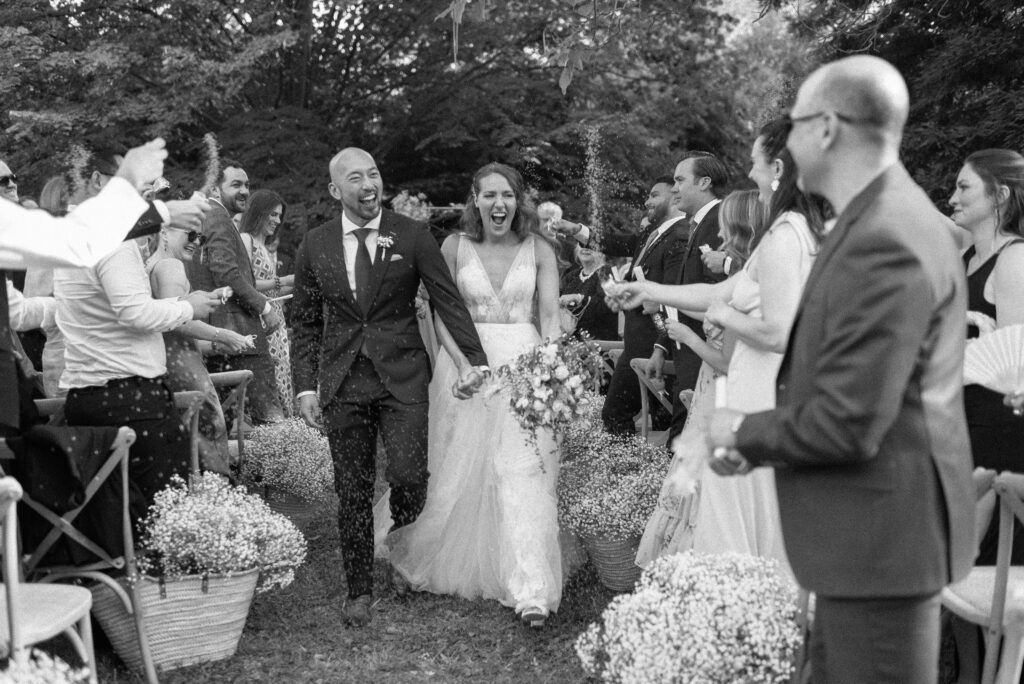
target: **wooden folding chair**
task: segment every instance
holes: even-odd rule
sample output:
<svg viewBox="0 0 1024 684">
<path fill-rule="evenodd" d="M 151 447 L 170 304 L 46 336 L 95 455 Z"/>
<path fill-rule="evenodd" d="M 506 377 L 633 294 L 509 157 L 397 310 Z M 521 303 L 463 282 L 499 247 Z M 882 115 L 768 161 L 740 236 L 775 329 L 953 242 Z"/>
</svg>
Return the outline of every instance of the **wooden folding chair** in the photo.
<svg viewBox="0 0 1024 684">
<path fill-rule="evenodd" d="M 598 346 L 604 359 L 603 376 L 595 379 L 595 385 L 594 390 L 597 394 L 600 390 L 603 379 L 610 378 L 613 372 L 617 361 L 623 352 L 624 348 L 624 342 L 620 340 L 592 340 Z"/>
<path fill-rule="evenodd" d="M 229 440 L 233 431 L 235 435 L 237 464 L 240 468 L 245 458 L 243 420 L 243 412 L 247 387 L 253 377 L 253 372 L 249 370 L 239 370 L 211 373 L 210 377 L 215 387 L 219 389 L 231 387 L 232 389 L 222 401 L 221 406 L 226 416 L 231 408 L 235 409 L 232 425 L 228 427 Z"/>
<path fill-rule="evenodd" d="M 664 362 L 662 368 L 662 376 L 658 378 L 648 378 L 646 372 L 647 359 L 637 358 L 630 361 L 630 366 L 639 380 L 641 401 L 640 425 L 641 435 L 653 444 L 666 444 L 669 430 L 659 431 L 651 431 L 651 409 L 650 396 L 654 396 L 661 405 L 671 414 L 673 410 L 672 401 L 665 387 L 664 377 L 675 373 L 674 365 L 671 360 Z"/>
<path fill-rule="evenodd" d="M 94 684 L 98 683 L 92 635 L 90 611 L 92 604 L 92 593 L 84 587 L 47 584 L 23 583 L 20 578 L 18 543 L 17 502 L 24 495 L 20 484 L 13 477 L 2 477 L 0 481 L 0 521 L 3 537 L 3 591 L 0 595 L 0 613 L 4 618 L 0 623 L 0 648 L 5 648 L 8 656 L 14 663 L 23 666 L 28 663 L 31 646 L 50 639 L 62 633 L 68 637 L 89 670 L 89 681 Z"/>
<path fill-rule="evenodd" d="M 943 589 L 941 596 L 942 604 L 956 615 L 986 629 L 985 640 L 986 653 L 981 680 L 982 684 L 1015 684 L 1019 681 L 1024 661 L 1024 566 L 1010 566 L 1013 541 L 1014 518 L 1024 522 L 1024 475 L 1005 472 L 995 478 L 992 486 L 996 493 L 1000 512 L 997 562 L 995 566 L 975 566 L 966 578 Z"/>
</svg>

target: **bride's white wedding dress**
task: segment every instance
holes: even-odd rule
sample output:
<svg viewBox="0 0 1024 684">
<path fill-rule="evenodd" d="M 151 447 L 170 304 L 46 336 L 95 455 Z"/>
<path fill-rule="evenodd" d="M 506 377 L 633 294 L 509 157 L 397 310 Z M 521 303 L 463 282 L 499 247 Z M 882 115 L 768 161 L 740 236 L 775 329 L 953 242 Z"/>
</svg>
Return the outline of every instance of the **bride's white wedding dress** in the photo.
<svg viewBox="0 0 1024 684">
<path fill-rule="evenodd" d="M 510 411 L 505 392 L 487 398 L 485 390 L 466 400 L 456 399 L 451 392 L 458 375 L 451 357 L 441 348 L 430 389 L 429 482 L 425 508 L 415 522 L 390 534 L 386 540 L 392 565 L 408 579 L 415 590 L 473 598 L 495 599 L 517 611 L 536 607 L 551 611 L 557 610 L 563 585 L 556 503 L 558 450 L 551 431 L 539 431 L 535 447 Z M 474 321 L 492 370 L 539 343 L 540 337 L 534 321 L 537 272 L 533 236 L 528 236 L 521 244 L 500 289 L 496 293 L 472 242 L 464 237 L 459 240 L 455 280 Z"/>
</svg>

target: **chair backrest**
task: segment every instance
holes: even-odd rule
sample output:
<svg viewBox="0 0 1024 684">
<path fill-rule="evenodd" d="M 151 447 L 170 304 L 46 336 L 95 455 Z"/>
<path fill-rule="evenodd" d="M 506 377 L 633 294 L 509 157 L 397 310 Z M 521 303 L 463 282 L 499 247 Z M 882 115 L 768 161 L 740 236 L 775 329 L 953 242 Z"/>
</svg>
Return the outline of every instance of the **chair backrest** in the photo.
<svg viewBox="0 0 1024 684">
<path fill-rule="evenodd" d="M 20 572 L 18 546 L 17 502 L 23 497 L 22 486 L 12 477 L 1 477 L 0 482 L 0 525 L 2 525 L 3 547 L 2 567 L 7 608 L 5 619 L 7 620 L 10 638 L 10 642 L 6 645 L 10 656 L 20 652 L 23 647 L 17 617 Z"/>
<path fill-rule="evenodd" d="M 249 370 L 239 370 L 210 373 L 211 380 L 216 388 L 233 388 L 220 404 L 226 416 L 231 409 L 235 408 L 232 424 L 228 429 L 228 435 L 234 432 L 238 447 L 238 464 L 239 468 L 244 463 L 245 455 L 243 420 L 243 412 L 247 387 L 253 378 L 253 372 Z"/>
<path fill-rule="evenodd" d="M 1000 513 L 996 570 L 990 619 L 987 631 L 987 647 L 982 682 L 994 682 L 997 665 L 999 649 L 997 645 L 1002 634 L 1005 616 L 1007 588 L 1013 543 L 1013 527 L 1015 518 L 1024 523 L 1024 474 L 1005 472 L 994 478 L 992 486 L 998 496 Z"/>
</svg>

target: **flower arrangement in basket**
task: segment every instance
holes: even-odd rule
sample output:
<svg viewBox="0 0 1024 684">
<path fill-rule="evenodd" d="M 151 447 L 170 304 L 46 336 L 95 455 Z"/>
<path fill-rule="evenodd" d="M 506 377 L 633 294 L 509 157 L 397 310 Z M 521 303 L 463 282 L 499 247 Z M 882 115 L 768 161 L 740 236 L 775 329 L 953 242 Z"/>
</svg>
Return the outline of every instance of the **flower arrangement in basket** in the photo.
<svg viewBox="0 0 1024 684">
<path fill-rule="evenodd" d="M 794 589 L 779 578 L 775 560 L 737 554 L 703 554 L 687 552 L 659 558 L 645 571 L 635 592 L 612 599 L 598 623 L 594 623 L 576 640 L 575 649 L 585 672 L 606 682 L 680 683 L 687 682 L 771 684 L 786 682 L 792 673 L 793 659 L 800 642 Z"/>
<path fill-rule="evenodd" d="M 89 668 L 74 668 L 58 657 L 50 655 L 43 651 L 33 649 L 30 658 L 23 664 L 16 663 L 13 658 L 9 660 L 6 668 L 0 671 L 0 682 L 12 684 L 84 684 L 89 681 Z"/>
<path fill-rule="evenodd" d="M 298 417 L 256 427 L 246 441 L 246 458 L 242 466 L 242 481 L 249 485 L 270 487 L 290 494 L 309 503 L 325 502 L 333 488 L 333 463 L 327 438 L 322 432 L 308 426 Z"/>
<path fill-rule="evenodd" d="M 306 543 L 302 533 L 285 517 L 272 511 L 260 497 L 246 493 L 245 488 L 232 486 L 217 474 L 204 473 L 189 486 L 179 477 L 174 478 L 171 485 L 157 493 L 143 524 L 144 531 L 140 544 L 139 568 L 144 574 L 166 578 L 194 575 L 228 575 L 256 570 L 260 573 L 257 591 L 262 592 L 291 585 L 295 571 L 306 559 Z"/>
<path fill-rule="evenodd" d="M 512 362 L 497 369 L 495 373 L 497 382 L 488 390 L 487 397 L 503 390 L 507 395 L 512 412 L 535 445 L 537 432 L 540 428 L 550 428 L 557 434 L 563 434 L 566 428 L 587 411 L 592 395 L 588 391 L 600 371 L 601 358 L 598 347 L 588 340 L 564 335 L 552 340 L 548 340 L 515 358 Z"/>
<path fill-rule="evenodd" d="M 613 435 L 603 430 L 599 416 L 585 416 L 568 428 L 562 447 L 562 462 L 557 489 L 560 524 L 581 537 L 602 537 L 621 540 L 640 537 L 656 505 L 661 486 L 668 468 L 670 457 L 664 449 L 653 445 L 637 435 Z"/>
</svg>

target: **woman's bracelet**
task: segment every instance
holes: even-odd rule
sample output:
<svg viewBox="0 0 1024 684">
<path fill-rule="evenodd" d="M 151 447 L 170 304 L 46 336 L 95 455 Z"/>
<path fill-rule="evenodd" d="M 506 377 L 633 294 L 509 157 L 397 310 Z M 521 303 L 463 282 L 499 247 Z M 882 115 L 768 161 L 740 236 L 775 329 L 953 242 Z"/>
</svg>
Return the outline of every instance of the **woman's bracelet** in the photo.
<svg viewBox="0 0 1024 684">
<path fill-rule="evenodd" d="M 276 290 L 280 290 L 282 286 L 281 284 L 281 280 L 280 276 L 276 275 L 274 277 L 274 287 Z"/>
</svg>

